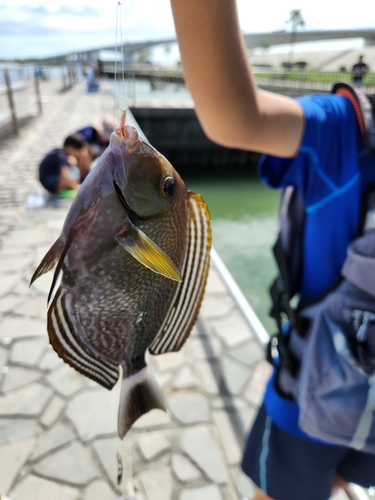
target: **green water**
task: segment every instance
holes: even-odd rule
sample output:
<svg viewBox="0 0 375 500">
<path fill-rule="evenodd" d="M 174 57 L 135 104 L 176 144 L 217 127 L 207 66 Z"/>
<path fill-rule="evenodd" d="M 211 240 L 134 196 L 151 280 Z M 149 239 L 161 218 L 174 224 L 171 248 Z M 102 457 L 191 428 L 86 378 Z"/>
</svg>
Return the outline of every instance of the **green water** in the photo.
<svg viewBox="0 0 375 500">
<path fill-rule="evenodd" d="M 279 199 L 279 193 L 261 184 L 259 179 L 255 176 L 249 179 L 197 181 L 185 179 L 188 188 L 201 194 L 204 199 L 208 204 L 212 219 L 213 237 L 213 244 L 222 259 L 251 305 L 268 331 L 273 333 L 275 328 L 273 322 L 268 316 L 270 305 L 268 290 L 270 284 L 276 273 L 276 269 L 273 259 L 271 248 L 276 237 L 277 227 L 277 215 Z"/>
</svg>

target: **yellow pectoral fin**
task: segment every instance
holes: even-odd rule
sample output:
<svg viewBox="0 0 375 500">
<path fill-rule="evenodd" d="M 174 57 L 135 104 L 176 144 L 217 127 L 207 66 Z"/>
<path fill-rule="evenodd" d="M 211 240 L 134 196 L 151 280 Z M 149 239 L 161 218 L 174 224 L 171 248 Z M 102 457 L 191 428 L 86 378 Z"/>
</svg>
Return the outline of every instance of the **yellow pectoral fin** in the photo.
<svg viewBox="0 0 375 500">
<path fill-rule="evenodd" d="M 142 231 L 129 221 L 127 221 L 127 229 L 115 237 L 115 240 L 140 263 L 152 271 L 165 277 L 175 281 L 181 282 L 182 280 L 179 270 L 169 257 L 164 253 L 162 249 L 157 245 Z"/>
</svg>

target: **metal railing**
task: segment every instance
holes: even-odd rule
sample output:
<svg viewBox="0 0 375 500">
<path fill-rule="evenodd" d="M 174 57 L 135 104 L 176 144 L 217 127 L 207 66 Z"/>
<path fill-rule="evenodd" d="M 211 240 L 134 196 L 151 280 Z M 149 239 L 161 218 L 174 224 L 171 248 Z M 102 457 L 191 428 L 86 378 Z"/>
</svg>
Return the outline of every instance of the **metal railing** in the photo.
<svg viewBox="0 0 375 500">
<path fill-rule="evenodd" d="M 35 106 L 37 111 L 38 115 L 42 114 L 42 106 L 39 83 L 40 77 L 34 74 L 33 68 L 27 66 L 23 67 L 14 66 L 4 67 L 0 67 L 0 126 L 6 125 L 10 120 L 14 134 L 18 136 L 20 127 L 20 117 L 24 115 L 26 111 Z M 24 97 L 19 99 L 17 97 L 18 95 Z"/>
</svg>

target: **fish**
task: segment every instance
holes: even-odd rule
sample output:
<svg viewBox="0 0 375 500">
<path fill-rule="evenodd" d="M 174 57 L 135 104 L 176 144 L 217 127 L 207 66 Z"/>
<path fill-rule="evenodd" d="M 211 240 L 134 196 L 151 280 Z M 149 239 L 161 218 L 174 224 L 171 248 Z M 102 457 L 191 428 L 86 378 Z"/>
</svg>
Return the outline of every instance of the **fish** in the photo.
<svg viewBox="0 0 375 500">
<path fill-rule="evenodd" d="M 118 417 L 118 433 L 122 439 L 136 420 L 152 409 L 167 410 L 166 401 L 145 360 L 147 350 L 154 355 L 181 350 L 197 318 L 203 297 L 209 271 L 212 237 L 208 207 L 200 195 L 188 190 L 180 176 L 165 157 L 160 153 L 130 125 L 117 128 L 111 135 L 109 145 L 97 164 L 80 187 L 67 214 L 60 236 L 48 251 L 32 276 L 30 285 L 43 274 L 55 268 L 48 300 L 47 328 L 50 342 L 57 354 L 75 370 L 110 390 L 114 387 L 122 371 L 122 378 Z"/>
</svg>

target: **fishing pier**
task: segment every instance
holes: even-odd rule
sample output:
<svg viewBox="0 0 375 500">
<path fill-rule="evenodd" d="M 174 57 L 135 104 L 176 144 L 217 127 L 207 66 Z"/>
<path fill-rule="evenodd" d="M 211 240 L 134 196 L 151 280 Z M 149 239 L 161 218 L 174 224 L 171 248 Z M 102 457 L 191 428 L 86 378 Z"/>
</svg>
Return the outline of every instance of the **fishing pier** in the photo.
<svg viewBox="0 0 375 500">
<path fill-rule="evenodd" d="M 17 136 L 9 136 L 0 142 L 0 208 L 0 498 L 38 500 L 114 500 L 116 496 L 140 500 L 251 500 L 254 490 L 252 483 L 239 469 L 245 439 L 260 403 L 270 368 L 265 359 L 264 350 L 267 334 L 214 250 L 206 293 L 198 319 L 190 337 L 180 352 L 148 357 L 147 361 L 167 398 L 169 413 L 154 410 L 138 420 L 122 442 L 117 435 L 117 413 L 119 398 L 119 382 L 111 392 L 77 373 L 60 359 L 49 344 L 46 329 L 46 303 L 52 275 L 44 275 L 29 289 L 29 281 L 40 260 L 59 235 L 71 201 L 59 199 L 39 207 L 43 194 L 36 177 L 38 162 L 48 150 L 60 145 L 67 135 L 91 122 L 94 117 L 101 117 L 113 113 L 113 97 L 109 87 L 103 85 L 99 93 L 87 94 L 85 83 L 79 83 L 61 93 L 61 80 L 40 81 L 40 91 L 43 114 L 37 112 L 20 128 Z M 368 499 L 362 490 L 353 491 L 353 498 Z M 117 484 L 122 464 L 123 470 L 122 482 Z M 336 495 L 335 500 L 345 500 L 345 496 Z"/>
</svg>

